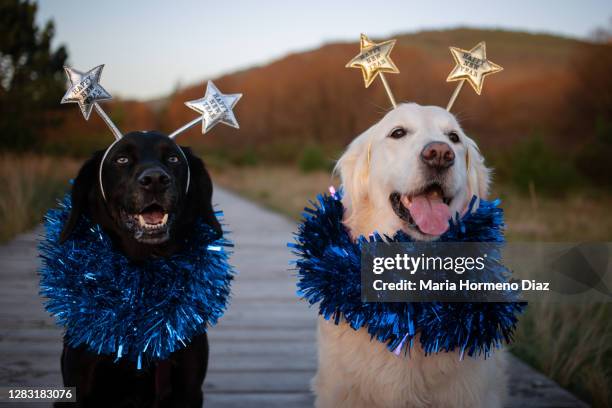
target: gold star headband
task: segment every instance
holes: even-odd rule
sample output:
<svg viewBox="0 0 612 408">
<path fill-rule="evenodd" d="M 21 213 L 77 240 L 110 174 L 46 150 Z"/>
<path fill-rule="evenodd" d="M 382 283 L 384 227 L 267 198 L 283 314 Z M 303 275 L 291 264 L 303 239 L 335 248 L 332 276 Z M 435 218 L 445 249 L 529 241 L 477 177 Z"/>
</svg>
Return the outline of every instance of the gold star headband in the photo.
<svg viewBox="0 0 612 408">
<path fill-rule="evenodd" d="M 384 73 L 392 73 L 396 74 L 400 72 L 391 59 L 390 54 L 396 42 L 395 39 L 390 40 L 379 43 L 375 43 L 369 39 L 366 35 L 362 33 L 360 39 L 360 53 L 348 62 L 345 67 L 350 68 L 360 68 L 362 72 L 366 88 L 368 88 L 377 76 L 381 79 L 386 92 L 394 108 L 397 106 L 394 96 L 385 77 Z"/>
<path fill-rule="evenodd" d="M 502 67 L 494 63 L 486 58 L 486 43 L 482 41 L 469 51 L 454 47 L 449 47 L 456 65 L 447 78 L 446 82 L 459 81 L 447 105 L 447 111 L 450 111 L 462 88 L 466 80 L 469 83 L 477 94 L 480 95 L 484 84 L 484 80 L 487 75 L 493 74 L 502 71 Z"/>
<path fill-rule="evenodd" d="M 447 82 L 459 81 L 459 83 L 451 96 L 446 109 L 450 111 L 466 80 L 479 96 L 482 91 L 485 76 L 502 71 L 504 69 L 486 58 L 486 43 L 482 41 L 469 51 L 454 47 L 449 47 L 456 64 L 453 70 L 447 78 Z M 394 108 L 398 106 L 384 74 L 385 72 L 392 73 L 399 73 L 399 70 L 390 58 L 390 53 L 396 43 L 395 39 L 390 40 L 379 43 L 374 43 L 365 34 L 361 34 L 360 41 L 360 53 L 346 64 L 346 68 L 361 68 L 366 88 L 368 88 L 378 75 Z M 369 167 L 371 154 L 371 143 L 367 151 L 367 161 Z M 469 168 L 469 157 L 466 155 L 466 163 Z"/>
<path fill-rule="evenodd" d="M 473 88 L 477 94 L 481 94 L 484 83 L 484 78 L 488 75 L 503 71 L 502 67 L 494 63 L 486 58 L 486 45 L 484 40 L 470 50 L 465 50 L 455 47 L 449 47 L 456 65 L 447 78 L 447 82 L 460 81 L 447 104 L 447 110 L 450 111 L 466 80 Z M 391 59 L 390 54 L 396 42 L 395 38 L 379 43 L 375 43 L 362 33 L 360 39 L 360 53 L 346 64 L 346 68 L 361 68 L 366 89 L 370 86 L 377 76 L 381 79 L 386 92 L 394 108 L 397 106 L 394 96 L 385 77 L 384 73 L 399 73 L 400 71 Z"/>
<path fill-rule="evenodd" d="M 107 125 L 115 137 L 115 141 L 106 149 L 100 164 L 98 175 L 99 184 L 103 198 L 106 200 L 105 193 L 102 182 L 102 172 L 103 164 L 110 151 L 123 136 L 121 132 L 97 102 L 113 99 L 110 95 L 99 83 L 104 65 L 100 65 L 84 73 L 69 67 L 64 67 L 69 83 L 68 89 L 60 103 L 77 103 L 86 121 L 94 109 Z M 202 135 L 207 132 L 220 122 L 235 128 L 240 128 L 232 110 L 243 94 L 222 94 L 212 81 L 208 82 L 204 98 L 186 102 L 187 106 L 200 114 L 198 117 L 171 133 L 168 137 L 172 139 L 202 121 Z M 190 182 L 190 170 L 188 165 L 187 180 L 184 194 L 188 193 Z M 181 147 L 178 146 L 184 160 L 188 163 L 187 159 Z"/>
</svg>

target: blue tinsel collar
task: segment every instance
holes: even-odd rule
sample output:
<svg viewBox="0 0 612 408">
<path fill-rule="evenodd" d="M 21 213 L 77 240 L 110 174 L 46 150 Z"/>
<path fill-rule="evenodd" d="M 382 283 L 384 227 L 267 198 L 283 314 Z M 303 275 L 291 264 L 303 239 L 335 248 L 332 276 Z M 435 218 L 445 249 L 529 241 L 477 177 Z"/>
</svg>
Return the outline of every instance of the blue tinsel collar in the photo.
<svg viewBox="0 0 612 408">
<path fill-rule="evenodd" d="M 227 306 L 233 272 L 228 262 L 229 253 L 225 248 L 233 245 L 224 238 L 216 240 L 214 231 L 202 221 L 195 223 L 192 237 L 185 244 L 185 251 L 168 258 L 157 258 L 136 265 L 114 249 L 110 239 L 99 226 L 82 217 L 69 240 L 60 245 L 59 235 L 70 211 L 71 201 L 67 195 L 58 208 L 49 210 L 45 218 L 46 234 L 39 248 L 43 263 L 40 273 L 40 294 L 48 299 L 45 303 L 46 308 L 66 330 L 65 337 L 71 346 L 85 345 L 92 351 L 99 354 L 108 354 L 135 361 L 138 368 L 153 361 L 167 358 L 173 352 L 185 346 L 194 337 L 203 333 L 222 316 Z"/>
<path fill-rule="evenodd" d="M 386 344 L 391 351 L 406 344 L 410 347 L 418 333 L 423 350 L 428 354 L 458 349 L 463 353 L 488 355 L 492 349 L 510 341 L 517 322 L 517 315 L 524 309 L 525 303 L 444 303 L 440 302 L 420 303 L 361 303 L 361 246 L 368 242 L 383 241 L 382 237 L 378 235 L 353 241 L 342 222 L 344 210 L 339 193 L 332 196 L 318 196 L 318 203 L 312 203 L 314 208 L 305 208 L 304 218 L 295 235 L 295 243 L 288 244 L 299 258 L 296 262 L 298 278 L 298 294 L 312 304 L 319 303 L 319 313 L 327 320 L 332 319 L 337 324 L 343 319 L 354 329 L 366 328 L 372 337 Z M 468 211 L 461 219 L 457 220 L 439 240 L 447 242 L 491 242 L 503 243 L 503 210 L 498 207 L 499 201 L 480 200 L 480 205 L 475 211 Z M 491 259 L 491 274 L 501 279 L 509 271 L 496 259 Z M 414 242 L 411 237 L 401 231 L 386 240 L 393 242 Z M 476 201 L 472 200 L 470 210 Z"/>
</svg>

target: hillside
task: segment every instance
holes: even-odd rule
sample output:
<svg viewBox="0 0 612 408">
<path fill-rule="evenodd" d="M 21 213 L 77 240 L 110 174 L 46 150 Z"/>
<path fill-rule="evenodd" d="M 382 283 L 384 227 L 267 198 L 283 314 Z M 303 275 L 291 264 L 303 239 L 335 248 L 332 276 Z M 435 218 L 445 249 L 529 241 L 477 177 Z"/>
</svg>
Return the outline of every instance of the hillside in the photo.
<svg viewBox="0 0 612 408">
<path fill-rule="evenodd" d="M 454 63 L 447 47 L 451 45 L 469 49 L 481 40 L 487 41 L 488 58 L 505 68 L 503 72 L 487 78 L 482 96 L 478 97 L 469 87 L 465 87 L 454 109 L 467 132 L 477 139 L 484 149 L 494 146 L 509 146 L 520 140 L 536 135 L 564 141 L 555 145 L 574 150 L 591 138 L 595 124 L 594 112 L 576 109 L 576 101 L 587 98 L 580 106 L 589 106 L 595 96 L 580 93 L 593 85 L 580 82 L 605 81 L 597 84 L 597 93 L 609 94 L 611 87 L 608 71 L 612 54 L 610 45 L 598 45 L 550 35 L 497 30 L 453 29 L 440 31 L 428 31 L 394 36 L 399 40 L 391 56 L 402 73 L 387 76 L 398 100 L 445 106 L 456 84 L 444 82 Z M 235 109 L 241 126 L 239 131 L 221 126 L 203 138 L 196 127 L 181 142 L 232 159 L 255 157 L 259 160 L 281 162 L 294 160 L 307 145 L 320 145 L 327 156 L 332 157 L 353 138 L 382 116 L 390 106 L 379 80 L 366 90 L 359 71 L 344 68 L 346 62 L 358 52 L 358 43 L 329 43 L 318 49 L 289 55 L 270 64 L 215 78 L 217 86 L 225 93 L 243 92 L 244 96 Z M 185 107 L 183 102 L 203 96 L 205 82 L 199 82 L 168 97 L 165 107 L 159 100 L 152 104 L 122 102 L 114 105 L 113 115 L 120 115 L 125 129 L 154 128 L 171 131 L 195 117 L 195 113 Z M 65 125 L 71 128 L 80 127 L 82 133 L 97 134 L 86 139 L 97 145 L 104 126 L 95 118 L 84 129 L 85 123 Z M 595 52 L 607 56 L 598 79 L 594 73 L 584 74 L 584 59 L 592 58 Z M 571 134 L 579 129 L 582 134 L 579 139 Z"/>
<path fill-rule="evenodd" d="M 466 130 L 486 148 L 495 145 L 508 145 L 535 134 L 547 137 L 562 137 L 571 149 L 586 139 L 570 136 L 575 124 L 572 101 L 577 85 L 575 65 L 582 54 L 602 47 L 609 54 L 610 47 L 550 35 L 494 30 L 454 29 L 442 31 L 430 31 L 396 36 L 398 43 L 391 55 L 402 74 L 387 76 L 397 99 L 427 104 L 445 105 L 455 85 L 444 81 L 454 64 L 447 46 L 453 45 L 469 49 L 481 40 L 487 41 L 488 57 L 506 69 L 500 74 L 487 78 L 482 96 L 478 97 L 468 87 L 464 89 L 454 109 Z M 223 155 L 255 154 L 264 160 L 291 160 L 308 144 L 323 145 L 330 156 L 379 118 L 389 107 L 382 85 L 377 80 L 369 89 L 365 90 L 359 71 L 344 68 L 345 63 L 358 52 L 357 42 L 329 44 L 315 50 L 289 55 L 270 64 L 217 78 L 215 83 L 225 92 L 243 92 L 244 96 L 236 110 L 241 126 L 240 131 L 219 128 L 211 135 L 200 137 L 194 128 L 182 143 L 204 146 Z M 173 129 L 193 118 L 193 113 L 183 106 L 184 101 L 202 96 L 205 81 L 172 95 L 159 124 L 166 130 Z M 593 118 L 581 117 L 583 130 L 594 126 Z"/>
<path fill-rule="evenodd" d="M 92 113 L 88 121 L 84 120 L 78 108 L 72 104 L 65 104 L 59 106 L 55 112 L 48 113 L 55 125 L 47 128 L 44 135 L 44 144 L 38 150 L 47 153 L 69 154 L 75 156 L 87 156 L 96 150 L 105 148 L 114 140 L 112 135 L 98 114 Z M 104 108 L 122 132 L 126 133 L 135 130 L 157 129 L 159 118 L 149 103 L 145 102 L 115 99 L 110 102 L 103 103 Z"/>
</svg>

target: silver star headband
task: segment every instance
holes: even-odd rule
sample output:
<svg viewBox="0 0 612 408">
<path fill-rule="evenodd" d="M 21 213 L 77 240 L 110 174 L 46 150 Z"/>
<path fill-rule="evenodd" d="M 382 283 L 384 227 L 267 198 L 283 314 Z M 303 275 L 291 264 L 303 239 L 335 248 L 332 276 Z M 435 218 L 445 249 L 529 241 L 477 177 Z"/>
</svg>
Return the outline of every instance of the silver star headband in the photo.
<svg viewBox="0 0 612 408">
<path fill-rule="evenodd" d="M 212 81 L 208 81 L 206 92 L 204 97 L 200 99 L 185 102 L 186 106 L 202 115 L 193 120 L 170 134 L 169 137 L 173 139 L 181 133 L 202 121 L 202 134 L 206 133 L 219 123 L 223 123 L 234 128 L 238 129 L 239 125 L 232 110 L 242 96 L 242 94 L 222 94 Z"/>
<path fill-rule="evenodd" d="M 77 103 L 85 120 L 89 120 L 91 113 L 94 109 L 113 133 L 115 140 L 106 150 L 101 161 L 98 176 L 99 185 L 104 201 L 106 197 L 102 181 L 102 170 L 105 159 L 114 146 L 123 136 L 121 132 L 102 108 L 97 102 L 113 99 L 110 95 L 99 83 L 104 65 L 100 65 L 84 73 L 69 67 L 64 67 L 69 83 L 68 89 L 60 103 Z M 171 133 L 168 137 L 172 139 L 202 121 L 202 135 L 207 132 L 220 122 L 235 128 L 240 128 L 232 110 L 243 94 L 222 94 L 212 81 L 208 82 L 204 98 L 186 102 L 187 106 L 200 114 L 198 117 Z M 190 179 L 190 170 L 188 165 L 187 180 L 185 194 L 189 191 Z M 183 150 L 178 147 L 186 163 L 188 162 Z"/>
<path fill-rule="evenodd" d="M 89 120 L 91 113 L 94 108 L 110 129 L 117 140 L 123 136 L 107 114 L 104 111 L 97 102 L 112 99 L 111 95 L 99 84 L 102 71 L 104 65 L 100 65 L 84 73 L 66 66 L 65 65 L 64 70 L 70 82 L 70 86 L 61 101 L 62 104 L 69 103 L 77 103 L 86 121 Z"/>
</svg>

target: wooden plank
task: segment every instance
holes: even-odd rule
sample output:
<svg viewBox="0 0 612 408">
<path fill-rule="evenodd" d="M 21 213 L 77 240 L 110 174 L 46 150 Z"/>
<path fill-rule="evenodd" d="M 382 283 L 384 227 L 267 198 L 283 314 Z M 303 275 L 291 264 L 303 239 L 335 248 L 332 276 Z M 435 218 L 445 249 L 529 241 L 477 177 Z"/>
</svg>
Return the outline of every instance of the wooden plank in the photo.
<svg viewBox="0 0 612 408">
<path fill-rule="evenodd" d="M 205 406 L 220 408 L 236 408 L 255 407 L 278 408 L 293 408 L 312 407 L 314 402 L 314 398 L 309 392 L 297 393 L 265 393 L 257 392 L 255 393 L 231 393 L 227 394 L 223 393 L 218 394 L 212 393 L 205 395 Z"/>
<path fill-rule="evenodd" d="M 223 325 L 209 329 L 208 336 L 211 341 L 220 342 L 254 342 L 295 341 L 306 341 L 314 342 L 317 333 L 310 327 L 299 328 L 291 330 L 287 330 L 282 327 L 275 327 L 271 330 L 263 329 L 259 327 L 246 328 L 242 326 Z M 0 329 L 0 341 L 5 340 L 22 342 L 55 341 L 62 332 L 53 326 L 45 328 L 22 328 L 18 330 L 14 330 Z"/>
<path fill-rule="evenodd" d="M 301 371 L 309 373 L 310 378 L 316 368 L 316 357 L 312 355 L 302 356 L 270 355 L 259 355 L 255 353 L 239 356 L 231 354 L 222 356 L 215 353 L 212 349 L 209 364 L 209 372 L 221 372 L 232 373 L 236 372 L 265 373 L 277 373 Z M 9 381 L 14 375 L 26 375 L 34 370 L 40 373 L 59 374 L 61 346 L 54 353 L 50 351 L 46 354 L 35 354 L 28 356 L 21 354 L 0 355 L 2 366 L 0 370 L 0 384 L 19 384 Z"/>
<path fill-rule="evenodd" d="M 578 399 L 553 381 L 542 374 L 537 372 L 524 363 L 510 355 L 509 370 L 511 374 L 509 384 L 509 393 L 511 397 L 507 400 L 506 408 L 536 407 L 547 408 L 585 408 L 589 406 Z"/>
<path fill-rule="evenodd" d="M 267 357 L 273 355 L 279 355 L 284 356 L 288 359 L 296 359 L 304 357 L 307 354 L 314 354 L 315 348 L 312 339 L 304 340 L 289 340 L 282 341 L 274 339 L 267 341 L 261 341 L 253 342 L 246 337 L 241 341 L 234 341 L 230 342 L 220 341 L 216 338 L 211 339 L 211 350 L 220 356 L 230 355 L 241 356 L 247 356 L 254 354 Z M 0 355 L 8 354 L 18 349 L 20 353 L 29 354 L 46 354 L 50 352 L 56 352 L 58 347 L 58 343 L 61 342 L 61 336 L 57 336 L 53 341 L 27 341 L 3 340 L 0 344 Z"/>
<path fill-rule="evenodd" d="M 207 375 L 204 387 L 204 392 L 237 393 L 301 393 L 306 392 L 305 385 L 307 386 L 312 376 L 310 372 L 306 371 L 263 371 L 256 373 L 238 371 L 229 373 L 223 372 L 212 372 Z"/>
</svg>

